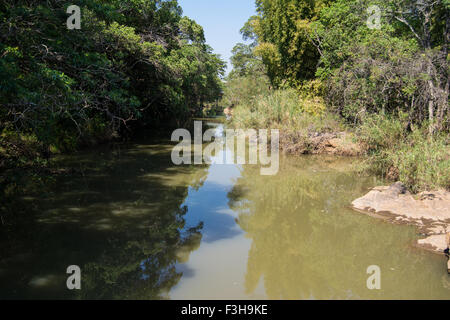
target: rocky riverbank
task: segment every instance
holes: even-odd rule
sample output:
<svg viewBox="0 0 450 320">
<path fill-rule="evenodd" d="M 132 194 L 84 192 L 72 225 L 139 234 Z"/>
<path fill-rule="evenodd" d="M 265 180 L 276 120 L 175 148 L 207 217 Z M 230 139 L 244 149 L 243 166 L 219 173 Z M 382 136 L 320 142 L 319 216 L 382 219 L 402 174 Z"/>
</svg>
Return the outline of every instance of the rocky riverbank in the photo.
<svg viewBox="0 0 450 320">
<path fill-rule="evenodd" d="M 319 154 L 345 156 L 359 156 L 365 154 L 361 146 L 354 142 L 352 134 L 345 132 L 326 133 L 314 132 L 306 134 L 302 132 L 285 131 L 280 133 L 280 147 L 283 152 L 287 154 Z"/>
<path fill-rule="evenodd" d="M 373 188 L 369 193 L 362 197 L 353 201 L 352 206 L 355 210 L 368 214 L 375 217 L 384 219 L 397 224 L 408 224 L 417 226 L 422 237 L 423 238 L 417 241 L 417 246 L 434 252 L 443 254 L 445 249 L 448 247 L 450 228 L 450 192 L 445 190 L 441 190 L 430 192 L 423 192 L 416 195 L 410 194 L 401 183 L 397 182 L 391 186 L 379 187 Z"/>
</svg>

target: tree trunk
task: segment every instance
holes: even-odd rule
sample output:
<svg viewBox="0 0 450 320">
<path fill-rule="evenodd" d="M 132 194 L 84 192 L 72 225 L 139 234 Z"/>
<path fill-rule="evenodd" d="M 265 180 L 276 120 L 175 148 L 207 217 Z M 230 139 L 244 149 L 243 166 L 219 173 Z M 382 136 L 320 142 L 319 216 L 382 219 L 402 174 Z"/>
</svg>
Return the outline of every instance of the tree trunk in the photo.
<svg viewBox="0 0 450 320">
<path fill-rule="evenodd" d="M 427 73 L 430 78 L 428 81 L 429 96 L 428 106 L 429 122 L 429 132 L 430 136 L 434 134 L 435 128 L 434 114 L 435 96 L 435 90 L 432 78 L 432 61 L 428 61 L 429 64 L 427 68 Z"/>
</svg>

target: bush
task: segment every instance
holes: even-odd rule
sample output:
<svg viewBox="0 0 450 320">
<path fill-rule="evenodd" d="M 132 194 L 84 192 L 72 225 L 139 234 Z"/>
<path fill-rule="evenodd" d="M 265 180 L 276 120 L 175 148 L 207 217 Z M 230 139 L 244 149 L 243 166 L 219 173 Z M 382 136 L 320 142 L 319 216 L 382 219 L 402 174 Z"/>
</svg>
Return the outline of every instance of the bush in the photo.
<svg viewBox="0 0 450 320">
<path fill-rule="evenodd" d="M 396 148 L 389 149 L 387 153 L 389 161 L 398 171 L 399 180 L 403 182 L 414 192 L 429 189 L 443 188 L 450 189 L 450 154 L 449 149 L 443 136 L 436 137 L 429 139 L 423 131 L 415 130 L 406 142 L 402 143 Z"/>
<path fill-rule="evenodd" d="M 263 94 L 267 94 L 269 91 L 269 80 L 267 76 L 263 75 L 256 76 L 246 76 L 228 79 L 225 87 L 224 92 L 223 98 L 221 102 L 222 105 L 234 107 L 243 104 L 252 104 L 256 98 Z"/>
<path fill-rule="evenodd" d="M 416 192 L 428 189 L 445 188 L 450 189 L 450 149 L 446 140 L 447 136 L 443 134 L 430 137 L 427 133 L 426 125 L 410 130 L 403 115 L 397 118 L 380 115 L 374 115 L 365 119 L 359 130 L 358 139 L 364 146 L 368 154 L 365 166 L 366 170 L 382 175 L 391 180 L 401 180 L 411 191 Z"/>
<path fill-rule="evenodd" d="M 363 124 L 357 129 L 360 143 L 364 146 L 368 153 L 375 153 L 381 150 L 384 150 L 389 148 L 401 141 L 405 139 L 405 124 L 400 118 L 387 116 L 380 114 L 373 114 L 373 115 L 366 117 Z"/>
<path fill-rule="evenodd" d="M 235 126 L 243 128 L 282 128 L 291 130 L 314 131 L 331 131 L 339 127 L 338 121 L 325 112 L 325 107 L 320 98 L 303 98 L 293 89 L 287 89 L 283 90 L 275 90 L 259 96 L 250 103 L 244 103 L 237 106 L 234 111 L 233 118 L 233 122 Z"/>
</svg>

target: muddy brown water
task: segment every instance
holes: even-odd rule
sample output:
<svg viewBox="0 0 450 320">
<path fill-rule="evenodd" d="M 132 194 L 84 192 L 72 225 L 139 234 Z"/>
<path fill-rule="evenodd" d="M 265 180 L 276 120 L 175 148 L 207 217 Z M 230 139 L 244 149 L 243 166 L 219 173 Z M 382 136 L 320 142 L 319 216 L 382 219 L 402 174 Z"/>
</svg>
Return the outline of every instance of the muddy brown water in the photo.
<svg viewBox="0 0 450 320">
<path fill-rule="evenodd" d="M 2 244 L 4 255 L 0 257 L 0 298 L 125 299 L 450 299 L 450 276 L 446 273 L 444 257 L 415 248 L 413 244 L 418 235 L 414 227 L 392 225 L 349 209 L 350 202 L 381 182 L 374 177 L 358 175 L 355 170 L 356 159 L 318 156 L 281 156 L 279 173 L 274 176 L 261 176 L 258 165 L 226 165 L 174 166 L 169 158 L 174 145 L 164 140 L 149 140 L 126 145 L 118 145 L 63 157 L 57 160 L 76 169 L 75 174 L 61 177 L 47 190 L 21 198 L 20 203 L 30 217 L 20 228 L 20 234 L 6 237 Z M 68 291 L 66 268 L 71 265 L 79 265 L 81 270 L 81 290 Z M 381 271 L 381 290 L 367 289 L 367 267 L 378 265 Z M 220 131 L 224 126 L 210 123 Z"/>
</svg>

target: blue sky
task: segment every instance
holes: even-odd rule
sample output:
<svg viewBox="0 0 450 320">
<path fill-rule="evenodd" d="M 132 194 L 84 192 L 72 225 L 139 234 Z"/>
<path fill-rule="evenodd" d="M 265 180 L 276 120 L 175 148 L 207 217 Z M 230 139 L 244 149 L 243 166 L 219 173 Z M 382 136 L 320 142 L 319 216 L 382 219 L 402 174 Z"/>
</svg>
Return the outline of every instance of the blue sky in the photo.
<svg viewBox="0 0 450 320">
<path fill-rule="evenodd" d="M 214 52 L 220 54 L 223 59 L 228 62 L 231 55 L 231 51 L 235 44 L 239 42 L 244 42 L 239 31 L 251 15 L 256 15 L 254 0 L 177 0 L 183 9 L 183 14 L 194 20 L 204 28 L 206 41 L 214 50 Z M 231 68 L 230 64 L 227 73 Z"/>
</svg>

